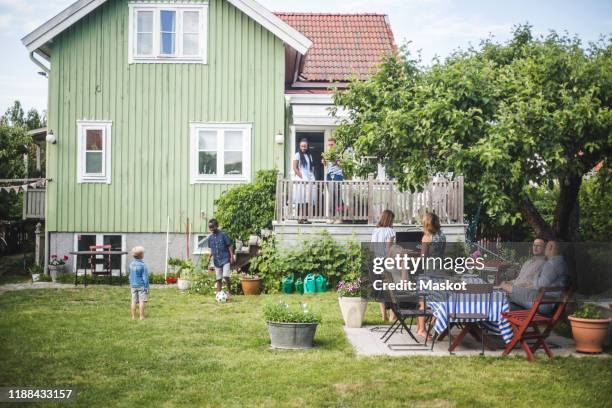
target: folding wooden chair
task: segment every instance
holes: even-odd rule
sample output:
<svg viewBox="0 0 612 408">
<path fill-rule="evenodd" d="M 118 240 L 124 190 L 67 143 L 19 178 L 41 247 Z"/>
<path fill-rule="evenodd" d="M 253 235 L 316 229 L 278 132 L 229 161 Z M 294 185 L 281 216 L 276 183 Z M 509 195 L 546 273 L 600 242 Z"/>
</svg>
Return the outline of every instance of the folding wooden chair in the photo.
<svg viewBox="0 0 612 408">
<path fill-rule="evenodd" d="M 538 348 L 542 347 L 550 359 L 553 355 L 549 346 L 545 341 L 564 311 L 568 301 L 572 292 L 571 288 L 567 289 L 560 287 L 544 287 L 539 290 L 535 300 L 531 308 L 527 310 L 523 310 L 502 312 L 502 316 L 506 318 L 511 324 L 514 335 L 511 341 L 506 346 L 502 355 L 509 355 L 519 342 L 526 354 L 529 361 L 534 361 L 534 354 Z M 541 305 L 553 304 L 557 305 L 551 317 L 537 312 Z M 535 340 L 534 345 L 529 345 L 528 340 Z M 537 326 L 544 326 L 543 331 Z"/>
<path fill-rule="evenodd" d="M 493 288 L 493 284 L 466 284 L 465 290 L 459 291 L 452 291 L 448 293 L 446 305 L 448 313 L 447 328 L 447 332 L 449 343 L 449 352 L 451 355 L 467 334 L 470 333 L 475 337 L 480 337 L 482 349 L 481 355 L 484 355 L 485 344 L 484 323 L 489 321 L 489 314 L 491 306 Z M 467 310 L 472 307 L 473 300 L 482 300 L 483 307 L 481 307 L 479 312 Z M 461 326 L 461 331 L 453 343 L 451 331 L 454 325 Z"/>
<path fill-rule="evenodd" d="M 395 290 L 388 290 L 387 293 L 391 309 L 395 315 L 396 319 L 383 335 L 381 339 L 384 343 L 388 342 L 398 329 L 403 330 L 414 340 L 415 344 L 388 344 L 387 346 L 392 350 L 402 349 L 406 347 L 423 346 L 427 347 L 427 337 L 425 343 L 421 344 L 412 332 L 411 327 L 414 323 L 414 319 L 420 317 L 425 317 L 430 322 L 433 315 L 432 311 L 428 309 L 422 310 L 419 309 L 419 303 L 420 295 L 416 292 L 398 294 Z M 386 283 L 395 282 L 391 273 L 385 271 L 384 280 Z M 405 322 L 410 319 L 409 323 Z"/>
</svg>

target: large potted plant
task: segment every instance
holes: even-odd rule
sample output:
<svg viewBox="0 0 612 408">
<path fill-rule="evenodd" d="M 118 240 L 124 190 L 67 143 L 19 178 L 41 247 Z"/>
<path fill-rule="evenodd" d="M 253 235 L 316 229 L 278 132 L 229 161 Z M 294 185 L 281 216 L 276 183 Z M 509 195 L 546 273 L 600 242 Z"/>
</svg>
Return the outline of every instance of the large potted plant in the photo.
<svg viewBox="0 0 612 408">
<path fill-rule="evenodd" d="M 361 278 L 358 278 L 354 280 L 344 281 L 340 281 L 338 285 L 337 292 L 339 296 L 339 303 L 341 311 L 346 327 L 353 328 L 358 328 L 362 326 L 368 302 L 366 298 L 366 289 Z"/>
<path fill-rule="evenodd" d="M 279 303 L 264 305 L 264 315 L 268 328 L 271 341 L 271 347 L 282 349 L 297 349 L 312 348 L 317 326 L 321 322 L 321 318 L 319 314 L 309 310 L 307 304 L 300 304 L 291 306 L 284 302 Z"/>
<path fill-rule="evenodd" d="M 585 303 L 578 310 L 568 317 L 572 330 L 572 334 L 576 344 L 576 351 L 586 353 L 601 353 L 603 350 L 603 344 L 608 334 L 609 325 L 612 320 L 610 317 L 605 317 L 603 313 L 596 305 Z"/>
<path fill-rule="evenodd" d="M 184 292 L 189 290 L 192 286 L 192 282 L 193 274 L 195 267 L 190 259 L 180 261 L 178 268 L 178 273 L 177 286 L 178 290 Z"/>
<path fill-rule="evenodd" d="M 256 274 L 242 273 L 240 280 L 241 285 L 244 295 L 260 295 L 262 286 L 262 281 L 260 277 Z"/>
<path fill-rule="evenodd" d="M 53 282 L 56 282 L 58 275 L 64 272 L 66 262 L 69 258 L 65 255 L 61 258 L 56 255 L 52 255 L 48 265 L 49 273 Z"/>
</svg>

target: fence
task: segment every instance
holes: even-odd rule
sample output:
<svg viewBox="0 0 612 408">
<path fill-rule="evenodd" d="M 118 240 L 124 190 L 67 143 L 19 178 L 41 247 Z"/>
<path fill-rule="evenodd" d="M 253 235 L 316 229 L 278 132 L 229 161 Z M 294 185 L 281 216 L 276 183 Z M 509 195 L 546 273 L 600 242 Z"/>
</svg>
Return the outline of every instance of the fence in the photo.
<svg viewBox="0 0 612 408">
<path fill-rule="evenodd" d="M 344 221 L 376 223 L 385 209 L 394 211 L 397 223 L 415 224 L 425 211 L 432 211 L 440 217 L 442 223 L 463 223 L 464 214 L 463 177 L 461 176 L 454 180 L 431 181 L 421 192 L 400 191 L 396 181 L 363 180 L 337 181 L 308 181 L 284 179 L 280 177 L 277 181 L 276 204 L 276 220 L 280 222 L 288 220 L 327 220 L 332 219 Z"/>
</svg>

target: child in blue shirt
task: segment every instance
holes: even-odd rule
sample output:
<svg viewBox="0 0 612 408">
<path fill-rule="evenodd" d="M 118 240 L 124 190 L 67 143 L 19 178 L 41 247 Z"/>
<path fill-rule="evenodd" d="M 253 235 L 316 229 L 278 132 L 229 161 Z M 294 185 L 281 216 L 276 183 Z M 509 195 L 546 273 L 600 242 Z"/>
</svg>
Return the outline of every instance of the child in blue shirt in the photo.
<svg viewBox="0 0 612 408">
<path fill-rule="evenodd" d="M 149 279 L 149 274 L 148 269 L 143 260 L 144 256 L 144 247 L 138 246 L 132 249 L 133 260 L 129 266 L 129 279 L 131 291 L 131 316 L 132 320 L 136 320 L 136 305 L 139 304 L 139 310 L 140 320 L 144 320 L 144 307 L 145 303 L 148 299 Z"/>
</svg>

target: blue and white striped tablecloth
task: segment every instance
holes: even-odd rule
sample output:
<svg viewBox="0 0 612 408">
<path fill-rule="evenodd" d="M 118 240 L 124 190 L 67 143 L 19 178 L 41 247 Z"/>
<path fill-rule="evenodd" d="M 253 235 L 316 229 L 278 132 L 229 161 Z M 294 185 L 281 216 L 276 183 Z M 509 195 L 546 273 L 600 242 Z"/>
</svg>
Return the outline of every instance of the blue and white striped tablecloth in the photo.
<svg viewBox="0 0 612 408">
<path fill-rule="evenodd" d="M 502 317 L 501 313 L 505 311 L 509 311 L 509 303 L 506 294 L 501 290 L 494 290 L 491 297 L 491 303 L 488 316 L 490 321 L 484 324 L 489 331 L 497 335 L 500 335 L 506 343 L 510 342 L 513 336 L 512 328 L 508 320 Z M 446 298 L 448 292 L 441 294 L 439 291 L 432 296 L 428 296 L 427 303 L 436 318 L 434 329 L 439 334 L 443 332 L 447 327 L 448 323 L 448 314 Z M 457 313 L 486 313 L 486 301 L 487 295 L 477 294 L 463 294 L 457 293 L 452 296 L 459 296 L 456 303 L 458 308 Z M 468 283 L 485 283 L 481 278 L 466 278 L 462 279 Z M 420 279 L 431 279 L 439 282 L 440 278 L 430 278 L 424 277 Z"/>
</svg>

